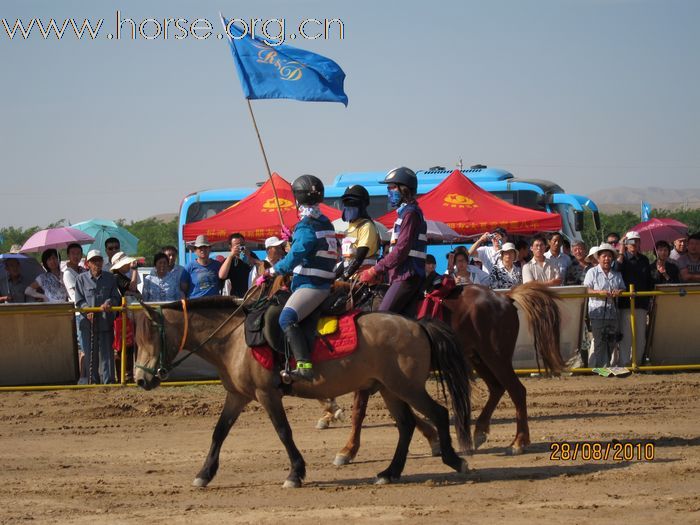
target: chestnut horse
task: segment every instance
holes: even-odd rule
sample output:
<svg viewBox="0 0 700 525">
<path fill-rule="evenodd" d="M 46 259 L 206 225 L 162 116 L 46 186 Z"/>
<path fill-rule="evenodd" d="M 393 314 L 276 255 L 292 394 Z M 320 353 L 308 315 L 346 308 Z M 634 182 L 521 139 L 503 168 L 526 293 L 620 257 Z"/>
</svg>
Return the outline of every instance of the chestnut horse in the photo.
<svg viewBox="0 0 700 525">
<path fill-rule="evenodd" d="M 492 415 L 503 394 L 507 391 L 516 408 L 516 435 L 508 450 L 508 454 L 521 454 L 530 442 L 525 388 L 513 369 L 512 361 L 519 329 L 519 322 L 516 304 L 525 312 L 534 339 L 538 366 L 541 360 L 546 373 L 559 374 L 565 367 L 559 351 L 560 315 L 556 295 L 545 286 L 534 282 L 518 286 L 505 293 L 497 293 L 486 287 L 472 285 L 454 289 L 442 302 L 445 319 L 458 336 L 460 344 L 469 363 L 486 384 L 489 391 L 489 397 L 476 422 L 474 433 L 474 447 L 477 448 L 487 440 Z M 355 395 L 352 413 L 352 432 L 345 447 L 338 452 L 334 461 L 336 465 L 347 464 L 355 458 L 360 446 L 360 434 L 370 392 L 357 391 Z M 418 430 L 431 442 L 434 455 L 440 450 L 434 428 L 417 417 Z"/>
<path fill-rule="evenodd" d="M 147 390 L 157 386 L 167 370 L 175 366 L 172 361 L 180 348 L 191 349 L 216 367 L 227 393 L 224 407 L 213 433 L 211 446 L 203 466 L 194 480 L 194 486 L 206 486 L 218 471 L 220 447 L 244 407 L 252 400 L 257 400 L 265 409 L 286 449 L 291 465 L 284 487 L 299 487 L 306 473 L 304 460 L 294 442 L 282 401 L 285 394 L 307 398 L 322 399 L 336 397 L 356 390 L 379 391 L 397 423 L 399 438 L 393 459 L 388 467 L 377 475 L 377 483 L 382 484 L 398 480 L 403 470 L 415 424 L 412 408 L 425 416 L 437 427 L 443 462 L 461 474 L 467 471 L 467 462 L 457 455 L 451 443 L 448 411 L 427 394 L 425 384 L 432 366 L 440 371 L 451 397 L 457 435 L 461 446 L 470 439 L 469 429 L 470 411 L 468 382 L 464 380 L 469 371 L 463 352 L 457 347 L 455 335 L 447 325 L 434 321 L 420 323 L 389 313 L 367 313 L 357 317 L 358 347 L 353 353 L 344 358 L 317 363 L 313 382 L 296 382 L 290 385 L 281 384 L 279 372 L 266 369 L 253 356 L 245 341 L 241 303 L 225 296 L 172 303 L 155 307 L 144 305 L 144 310 L 135 315 L 136 337 L 138 348 L 135 369 L 135 383 Z"/>
</svg>

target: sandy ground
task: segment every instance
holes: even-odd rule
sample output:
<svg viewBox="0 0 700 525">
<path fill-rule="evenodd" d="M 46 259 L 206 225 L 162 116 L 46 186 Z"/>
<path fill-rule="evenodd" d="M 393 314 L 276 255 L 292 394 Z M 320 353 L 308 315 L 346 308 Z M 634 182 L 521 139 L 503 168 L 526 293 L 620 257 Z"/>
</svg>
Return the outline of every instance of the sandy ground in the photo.
<svg viewBox="0 0 700 525">
<path fill-rule="evenodd" d="M 355 464 L 337 468 L 330 463 L 348 435 L 347 423 L 322 431 L 313 428 L 320 411 L 316 402 L 288 398 L 286 403 L 297 443 L 309 465 L 305 487 L 296 490 L 280 488 L 288 470 L 287 458 L 264 412 L 254 403 L 242 415 L 223 448 L 220 472 L 207 489 L 196 489 L 190 485 L 205 456 L 224 395 L 221 386 L 161 388 L 151 392 L 127 389 L 0 394 L 0 523 L 8 523 L 226 523 L 305 523 L 331 519 L 351 523 L 395 522 L 492 523 L 501 521 L 529 523 L 620 523 L 700 523 L 700 374 L 640 375 L 624 378 L 570 377 L 559 379 L 526 378 L 533 443 L 525 455 L 511 458 L 503 454 L 515 431 L 511 401 L 502 401 L 494 417 L 490 440 L 469 460 L 472 473 L 460 476 L 429 455 L 426 441 L 415 436 L 401 484 L 373 486 L 374 475 L 388 465 L 398 435 L 378 396 L 372 397 L 362 448 Z M 613 441 L 654 443 L 653 461 L 551 460 L 552 442 Z M 486 398 L 483 383 L 476 382 L 474 404 L 479 408 Z M 349 409 L 349 395 L 340 400 Z"/>
</svg>

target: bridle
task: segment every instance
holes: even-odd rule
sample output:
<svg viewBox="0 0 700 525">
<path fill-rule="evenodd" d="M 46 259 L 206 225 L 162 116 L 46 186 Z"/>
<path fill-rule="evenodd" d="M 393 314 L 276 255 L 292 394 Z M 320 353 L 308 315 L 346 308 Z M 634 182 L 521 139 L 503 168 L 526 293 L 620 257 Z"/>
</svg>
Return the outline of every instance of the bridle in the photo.
<svg viewBox="0 0 700 525">
<path fill-rule="evenodd" d="M 188 350 L 184 348 L 188 336 L 189 326 L 189 318 L 186 299 L 181 299 L 181 303 L 183 311 L 184 323 L 183 334 L 178 349 L 174 356 L 177 356 L 181 351 L 185 350 L 190 353 L 174 361 L 169 362 L 166 346 L 165 321 L 161 305 L 155 305 L 161 320 L 157 320 L 152 317 L 149 309 L 155 307 L 146 305 L 141 300 L 140 302 L 153 326 L 158 329 L 160 337 L 160 347 L 158 355 L 158 359 L 154 367 L 148 367 L 135 363 L 134 367 L 142 370 L 163 381 L 167 379 L 171 371 L 178 366 L 188 358 L 198 352 L 230 321 L 241 311 L 246 304 L 247 300 L 252 296 L 251 292 L 260 291 L 262 295 L 263 286 L 250 289 L 242 299 L 240 305 L 201 342 L 192 350 Z M 241 320 L 234 330 L 240 326 L 245 320 Z"/>
</svg>

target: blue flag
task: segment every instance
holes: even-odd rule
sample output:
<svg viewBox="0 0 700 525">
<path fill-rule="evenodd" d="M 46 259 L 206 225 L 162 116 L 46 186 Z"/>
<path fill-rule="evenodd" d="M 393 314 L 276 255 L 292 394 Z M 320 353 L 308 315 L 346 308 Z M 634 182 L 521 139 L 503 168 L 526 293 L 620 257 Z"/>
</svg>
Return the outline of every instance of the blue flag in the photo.
<svg viewBox="0 0 700 525">
<path fill-rule="evenodd" d="M 267 44 L 259 38 L 252 38 L 222 16 L 221 18 L 225 28 L 244 94 L 247 99 L 276 99 L 283 98 L 310 101 L 342 102 L 347 107 L 348 99 L 343 88 L 345 74 L 338 64 L 329 58 L 284 44 L 273 46 Z"/>
<path fill-rule="evenodd" d="M 650 218 L 650 214 L 652 209 L 651 204 L 645 201 L 641 201 L 641 221 L 644 222 L 649 220 Z"/>
</svg>

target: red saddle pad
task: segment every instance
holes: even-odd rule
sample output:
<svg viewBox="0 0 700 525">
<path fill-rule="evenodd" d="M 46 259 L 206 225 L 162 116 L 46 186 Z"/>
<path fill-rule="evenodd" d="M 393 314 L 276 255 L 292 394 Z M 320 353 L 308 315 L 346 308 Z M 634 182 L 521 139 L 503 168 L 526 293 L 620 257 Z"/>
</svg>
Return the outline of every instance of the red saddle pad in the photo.
<svg viewBox="0 0 700 525">
<path fill-rule="evenodd" d="M 321 337 L 317 337 L 312 352 L 311 359 L 313 363 L 317 363 L 329 360 L 343 358 L 355 351 L 358 341 L 355 319 L 362 311 L 355 310 L 342 315 L 338 319 L 338 330 L 332 334 L 324 336 L 325 342 Z M 274 352 L 269 346 L 265 345 L 251 348 L 252 355 L 262 366 L 271 371 L 274 365 Z M 295 364 L 292 357 L 292 367 Z"/>
</svg>

